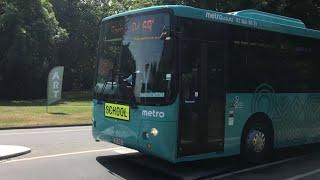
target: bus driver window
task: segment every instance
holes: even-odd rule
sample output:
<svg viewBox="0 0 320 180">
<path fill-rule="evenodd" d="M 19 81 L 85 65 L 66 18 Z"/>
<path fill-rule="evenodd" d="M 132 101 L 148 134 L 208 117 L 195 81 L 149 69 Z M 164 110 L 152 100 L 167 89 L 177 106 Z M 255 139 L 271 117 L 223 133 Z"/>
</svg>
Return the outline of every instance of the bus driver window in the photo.
<svg viewBox="0 0 320 180">
<path fill-rule="evenodd" d="M 192 63 L 191 64 L 187 63 L 186 64 L 191 66 L 185 68 L 182 74 L 183 88 L 183 99 L 184 103 L 188 104 L 192 104 L 195 103 L 199 96 L 199 92 L 197 87 L 198 85 L 198 70 L 197 65 L 197 61 Z"/>
</svg>

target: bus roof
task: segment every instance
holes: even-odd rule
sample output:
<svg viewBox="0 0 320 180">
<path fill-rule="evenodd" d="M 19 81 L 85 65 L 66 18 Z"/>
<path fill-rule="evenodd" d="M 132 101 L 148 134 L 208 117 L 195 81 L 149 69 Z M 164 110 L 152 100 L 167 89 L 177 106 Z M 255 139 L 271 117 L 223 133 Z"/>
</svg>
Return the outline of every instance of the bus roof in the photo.
<svg viewBox="0 0 320 180">
<path fill-rule="evenodd" d="M 224 13 L 208 10 L 201 9 L 188 6 L 178 5 L 166 5 L 162 6 L 154 6 L 146 8 L 134 10 L 129 11 L 110 16 L 103 19 L 103 21 L 117 17 L 158 10 L 163 9 L 171 9 L 176 16 L 184 17 L 203 20 L 212 21 L 223 23 L 236 25 L 265 30 L 289 34 L 314 38 L 320 39 L 320 31 L 306 28 L 305 24 L 301 20 L 278 15 L 249 9 L 249 10 L 238 11 L 236 12 Z"/>
</svg>

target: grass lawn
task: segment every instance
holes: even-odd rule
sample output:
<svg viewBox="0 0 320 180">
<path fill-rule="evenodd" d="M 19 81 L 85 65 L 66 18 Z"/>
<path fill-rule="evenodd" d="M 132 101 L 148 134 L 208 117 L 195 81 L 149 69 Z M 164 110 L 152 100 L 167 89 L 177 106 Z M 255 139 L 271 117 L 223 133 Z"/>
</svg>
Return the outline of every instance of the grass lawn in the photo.
<svg viewBox="0 0 320 180">
<path fill-rule="evenodd" d="M 86 124 L 91 123 L 91 101 L 89 97 L 79 97 L 73 94 L 66 94 L 67 98 L 63 98 L 64 100 L 55 105 L 49 106 L 49 110 L 47 114 L 46 109 L 46 100 L 19 101 L 0 101 L 0 128 L 17 127 L 39 126 L 56 125 L 69 125 Z"/>
</svg>

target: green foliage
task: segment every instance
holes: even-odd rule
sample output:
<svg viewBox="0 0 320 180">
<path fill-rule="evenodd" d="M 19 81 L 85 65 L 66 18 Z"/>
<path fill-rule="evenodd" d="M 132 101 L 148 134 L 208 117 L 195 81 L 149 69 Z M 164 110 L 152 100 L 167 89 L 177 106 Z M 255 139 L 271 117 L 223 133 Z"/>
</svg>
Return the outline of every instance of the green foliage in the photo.
<svg viewBox="0 0 320 180">
<path fill-rule="evenodd" d="M 318 0 L 306 0 L 302 1 L 296 0 L 283 0 L 284 4 L 282 14 L 292 17 L 300 19 L 302 19 L 307 26 L 308 27 L 316 29 L 320 29 L 320 1 Z"/>
<path fill-rule="evenodd" d="M 65 66 L 64 88 L 65 90 L 76 89 L 90 89 L 92 85 L 94 73 L 96 54 L 96 48 L 98 40 L 99 24 L 102 17 L 102 14 L 100 6 L 96 1 L 86 1 L 84 2 L 76 0 L 52 0 L 57 18 L 61 24 L 69 33 L 69 39 L 65 41 L 58 47 L 57 56 L 58 64 Z"/>
<path fill-rule="evenodd" d="M 60 27 L 56 18 L 51 3 L 47 0 L 26 0 L 22 1 L 18 0 L 8 0 L 5 10 L 6 13 L 0 17 L 0 22 L 1 26 L 0 31 L 0 76 L 1 96 L 5 95 L 7 98 L 14 97 L 20 98 L 25 97 L 34 97 L 45 94 L 46 85 L 45 80 L 46 74 L 50 65 L 54 64 L 55 45 L 67 38 L 67 31 Z"/>
<path fill-rule="evenodd" d="M 6 3 L 5 2 L 0 2 L 0 16 L 2 13 L 3 15 L 5 11 Z"/>
</svg>

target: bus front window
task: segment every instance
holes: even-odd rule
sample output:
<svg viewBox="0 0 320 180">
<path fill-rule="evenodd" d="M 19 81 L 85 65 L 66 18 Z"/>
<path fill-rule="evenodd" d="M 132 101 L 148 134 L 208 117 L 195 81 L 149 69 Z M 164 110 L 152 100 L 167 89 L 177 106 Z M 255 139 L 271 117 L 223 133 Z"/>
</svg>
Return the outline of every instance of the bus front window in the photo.
<svg viewBox="0 0 320 180">
<path fill-rule="evenodd" d="M 97 73 L 97 80 L 95 88 L 96 98 L 104 100 L 124 101 L 122 102 L 132 101 L 143 104 L 162 104 L 170 102 L 173 96 L 173 87 L 175 83 L 173 81 L 174 73 L 174 62 L 172 56 L 172 40 L 168 38 L 169 18 L 169 14 L 157 14 L 118 18 L 113 20 L 105 21 L 102 27 L 99 46 L 99 59 Z"/>
</svg>

